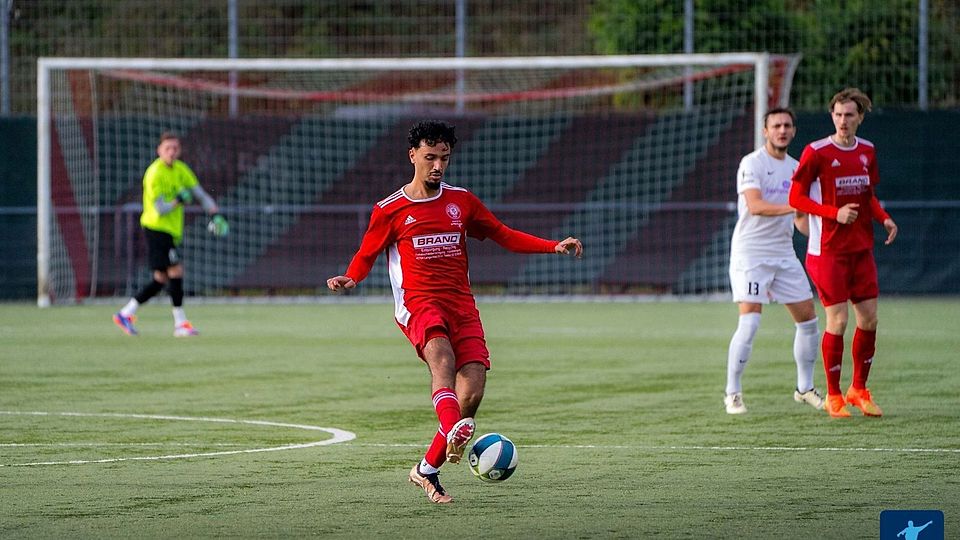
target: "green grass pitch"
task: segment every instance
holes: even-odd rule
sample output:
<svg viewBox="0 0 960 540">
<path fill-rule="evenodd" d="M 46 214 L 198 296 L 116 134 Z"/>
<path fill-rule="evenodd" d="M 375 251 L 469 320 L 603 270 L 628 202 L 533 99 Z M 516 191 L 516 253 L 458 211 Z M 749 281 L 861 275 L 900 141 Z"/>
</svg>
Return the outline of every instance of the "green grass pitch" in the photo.
<svg viewBox="0 0 960 540">
<path fill-rule="evenodd" d="M 200 338 L 175 340 L 166 299 L 140 309 L 140 338 L 125 337 L 109 320 L 114 307 L 101 305 L 45 309 L 24 305 L 0 305 L 0 538 L 262 537 L 429 538 L 435 533 L 454 538 L 877 538 L 880 512 L 886 509 L 941 509 L 949 538 L 960 532 L 960 299 L 881 299 L 878 353 L 869 384 L 885 417 L 836 420 L 793 401 L 792 324 L 782 306 L 767 307 L 744 380 L 747 416 L 728 417 L 722 407 L 727 344 L 737 321 L 734 304 L 689 302 L 500 304 L 480 303 L 494 364 L 478 419 L 479 432 L 498 431 L 517 442 L 521 463 L 511 480 L 493 485 L 474 480 L 465 464 L 444 466 L 441 477 L 456 502 L 443 508 L 431 504 L 405 477 L 435 430 L 427 371 L 392 321 L 392 306 L 384 304 L 255 305 L 186 305 Z M 336 428 L 357 434 L 351 442 L 259 452 L 249 450 L 312 444 L 332 436 L 295 425 Z M 851 327 L 848 331 L 843 385 L 849 384 Z M 209 418 L 271 422 L 284 425 L 213 422 Z M 818 359 L 815 382 L 825 387 Z M 134 415 L 177 416 L 181 420 Z"/>
</svg>

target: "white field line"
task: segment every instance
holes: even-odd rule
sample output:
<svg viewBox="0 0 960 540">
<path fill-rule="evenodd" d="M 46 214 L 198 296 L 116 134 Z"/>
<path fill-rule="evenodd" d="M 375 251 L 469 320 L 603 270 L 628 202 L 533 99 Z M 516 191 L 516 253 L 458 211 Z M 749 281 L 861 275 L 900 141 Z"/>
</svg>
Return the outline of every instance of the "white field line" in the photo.
<svg viewBox="0 0 960 540">
<path fill-rule="evenodd" d="M 97 442 L 81 442 L 69 443 L 63 442 L 61 443 L 0 443 L 0 448 L 39 447 L 39 448 L 74 447 L 87 447 L 91 448 L 104 447 L 236 447 L 247 446 L 237 443 L 217 443 L 195 442 L 124 442 L 117 443 Z"/>
<path fill-rule="evenodd" d="M 610 450 L 663 451 L 713 451 L 717 452 L 738 451 L 769 452 L 874 452 L 903 453 L 960 454 L 960 448 L 895 448 L 873 447 L 797 447 L 775 446 L 708 446 L 686 445 L 566 445 L 562 444 L 550 445 L 529 445 L 517 444 L 517 448 L 538 449 L 587 449 Z M 409 444 L 369 443 L 347 443 L 346 446 L 369 447 L 425 447 L 425 445 Z"/>
<path fill-rule="evenodd" d="M 150 461 L 180 459 L 282 451 L 315 447 L 347 442 L 356 438 L 355 433 L 334 428 L 256 420 L 243 420 L 207 417 L 196 417 L 161 415 L 117 413 L 44 412 L 38 411 L 0 411 L 0 415 L 81 417 L 124 418 L 156 420 L 202 422 L 280 427 L 313 431 L 321 431 L 331 434 L 332 438 L 318 441 L 270 447 L 209 452 L 111 458 L 87 460 L 50 461 L 23 463 L 0 463 L 0 467 L 15 467 L 53 465 L 71 465 L 101 463 L 112 463 L 130 461 Z"/>
</svg>

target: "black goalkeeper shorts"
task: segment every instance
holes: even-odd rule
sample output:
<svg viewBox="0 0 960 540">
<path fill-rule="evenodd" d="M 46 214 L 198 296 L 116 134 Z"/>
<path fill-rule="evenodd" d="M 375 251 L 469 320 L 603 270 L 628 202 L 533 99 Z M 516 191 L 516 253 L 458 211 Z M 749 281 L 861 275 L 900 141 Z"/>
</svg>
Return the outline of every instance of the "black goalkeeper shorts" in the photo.
<svg viewBox="0 0 960 540">
<path fill-rule="evenodd" d="M 149 263 L 152 270 L 165 271 L 170 267 L 178 265 L 182 263 L 181 253 L 178 246 L 174 244 L 173 237 L 169 233 L 143 228 L 147 240 L 148 256 Z"/>
</svg>

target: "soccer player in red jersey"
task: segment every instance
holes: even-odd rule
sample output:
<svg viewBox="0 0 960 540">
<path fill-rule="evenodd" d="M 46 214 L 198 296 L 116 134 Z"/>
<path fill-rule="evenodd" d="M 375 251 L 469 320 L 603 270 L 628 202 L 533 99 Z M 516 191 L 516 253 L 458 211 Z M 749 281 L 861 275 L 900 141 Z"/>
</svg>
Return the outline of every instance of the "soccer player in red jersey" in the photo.
<svg viewBox="0 0 960 540">
<path fill-rule="evenodd" d="M 806 145 L 792 179 L 789 202 L 796 210 L 811 214 L 807 259 L 807 270 L 816 287 L 826 313 L 826 325 L 821 344 L 828 389 L 827 410 L 832 417 L 848 417 L 847 404 L 857 407 L 867 416 L 881 416 L 882 412 L 873 400 L 866 384 L 875 353 L 879 288 L 873 250 L 874 239 L 872 220 L 882 223 L 887 233 L 885 244 L 890 245 L 897 236 L 898 226 L 880 204 L 875 192 L 879 179 L 875 148 L 872 143 L 855 135 L 872 103 L 860 89 L 846 88 L 830 100 L 829 108 L 836 132 L 832 135 Z M 844 345 L 843 338 L 848 320 L 848 300 L 853 306 L 856 322 L 852 346 L 853 380 L 845 396 L 841 392 L 840 377 Z"/>
<path fill-rule="evenodd" d="M 490 362 L 481 322 L 469 282 L 466 237 L 491 238 L 506 249 L 520 253 L 550 253 L 582 255 L 582 243 L 572 236 L 560 241 L 544 239 L 509 228 L 497 219 L 475 195 L 465 189 L 447 184 L 443 180 L 456 140 L 454 126 L 438 121 L 424 121 L 409 130 L 409 158 L 414 168 L 413 179 L 373 207 L 369 225 L 359 248 L 344 274 L 329 278 L 326 285 L 333 291 L 353 288 L 368 275 L 379 254 L 386 250 L 388 254 L 388 268 L 395 301 L 395 320 L 430 371 L 433 403 L 440 425 L 424 458 L 410 470 L 409 480 L 423 489 L 433 503 L 453 502 L 439 482 L 438 471 L 444 462 L 458 463 L 476 428 L 474 418 L 482 398 Z"/>
</svg>

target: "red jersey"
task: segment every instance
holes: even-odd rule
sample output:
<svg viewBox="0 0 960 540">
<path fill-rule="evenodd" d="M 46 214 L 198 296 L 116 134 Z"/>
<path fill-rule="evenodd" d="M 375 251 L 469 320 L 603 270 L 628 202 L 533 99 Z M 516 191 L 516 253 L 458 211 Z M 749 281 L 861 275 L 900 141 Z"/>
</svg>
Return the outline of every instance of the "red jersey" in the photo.
<svg viewBox="0 0 960 540">
<path fill-rule="evenodd" d="M 427 302 L 447 301 L 455 305 L 474 302 L 469 280 L 466 235 L 482 240 L 489 237 L 509 250 L 520 253 L 553 253 L 557 242 L 537 237 L 511 229 L 498 220 L 477 197 L 465 189 L 441 183 L 438 194 L 431 198 L 418 200 L 407 197 L 402 188 L 377 203 L 373 208 L 369 225 L 358 250 L 347 268 L 346 275 L 358 283 L 368 275 L 380 252 L 387 250 L 389 274 L 395 301 L 395 317 L 405 327 L 412 310 Z"/>
<path fill-rule="evenodd" d="M 824 252 L 835 254 L 872 250 L 874 242 L 872 219 L 881 222 L 890 217 L 881 207 L 874 190 L 879 181 L 879 177 L 874 144 L 857 136 L 854 146 L 847 148 L 839 147 L 828 137 L 809 144 L 805 147 L 794 175 L 788 203 L 796 209 L 811 215 L 808 254 L 819 255 Z M 839 208 L 851 203 L 858 203 L 858 217 L 852 224 L 842 225 L 836 219 Z"/>
</svg>

